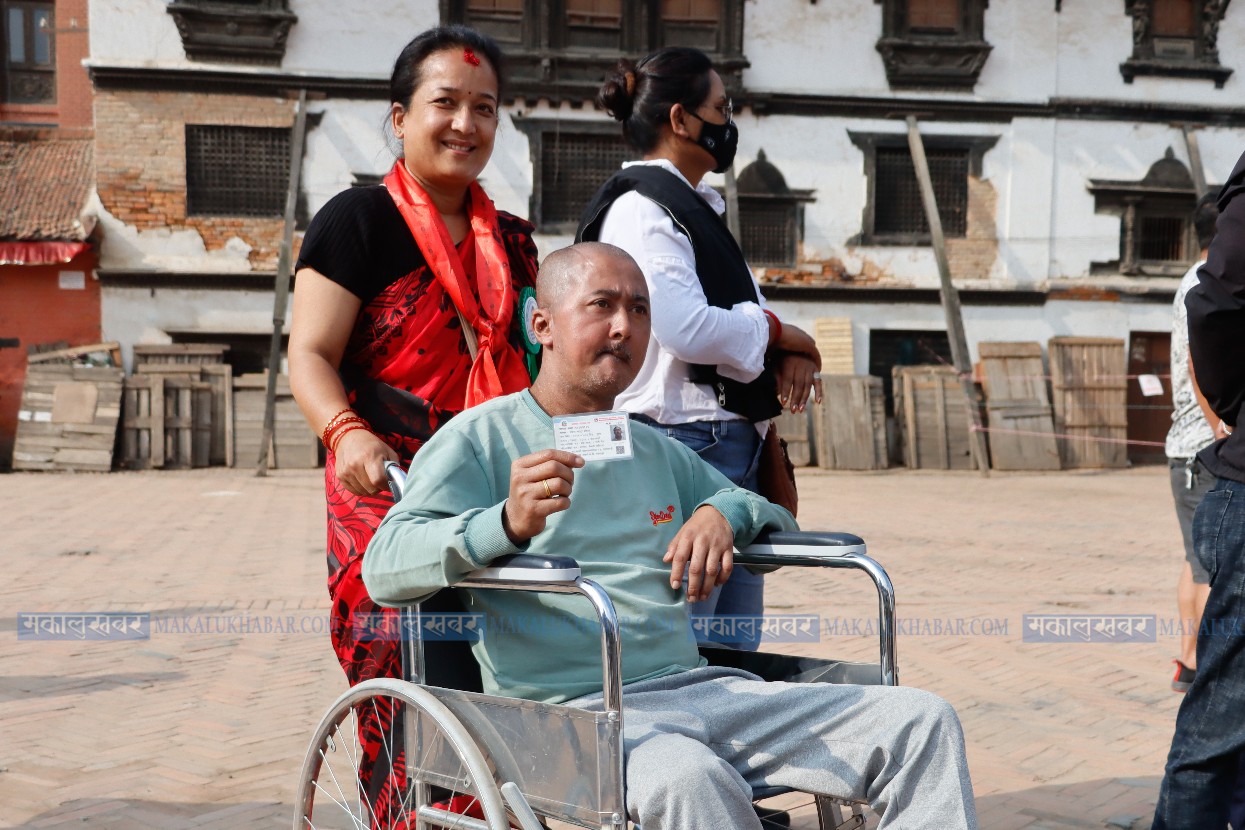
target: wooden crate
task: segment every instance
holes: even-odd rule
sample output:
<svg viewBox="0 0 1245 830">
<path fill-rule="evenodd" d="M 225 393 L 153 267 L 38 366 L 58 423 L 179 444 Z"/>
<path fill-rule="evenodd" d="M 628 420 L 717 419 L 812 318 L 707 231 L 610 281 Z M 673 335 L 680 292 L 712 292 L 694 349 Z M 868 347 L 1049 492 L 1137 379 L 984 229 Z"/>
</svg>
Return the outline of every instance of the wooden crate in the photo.
<svg viewBox="0 0 1245 830">
<path fill-rule="evenodd" d="M 1036 342 L 980 342 L 978 346 L 987 407 L 988 433 L 992 468 L 999 470 L 1060 470 L 1059 450 L 1055 436 L 1051 404 L 1049 400 L 1040 344 Z"/>
<path fill-rule="evenodd" d="M 135 373 L 142 373 L 141 367 L 147 364 L 218 364 L 223 362 L 224 353 L 229 350 L 229 346 L 222 344 L 138 344 L 133 347 Z"/>
<path fill-rule="evenodd" d="M 18 417 L 13 463 L 14 470 L 107 471 L 111 469 L 121 406 L 123 371 L 118 368 L 36 363 L 28 367 Z"/>
<path fill-rule="evenodd" d="M 163 434 L 164 440 L 163 469 L 184 469 L 206 467 L 209 463 L 212 429 L 212 389 L 209 383 L 177 377 L 165 377 L 163 381 L 164 413 Z"/>
<path fill-rule="evenodd" d="M 121 461 L 124 467 L 131 469 L 147 469 L 163 467 L 165 448 L 164 428 L 165 380 L 163 376 L 145 376 L 137 375 L 126 379 L 124 394 Z"/>
<path fill-rule="evenodd" d="M 211 389 L 211 426 L 209 456 L 209 465 L 233 466 L 233 395 L 232 368 L 227 364 L 153 363 L 145 363 L 140 366 L 136 376 L 155 376 L 172 377 L 208 383 Z"/>
<path fill-rule="evenodd" d="M 268 459 L 270 468 L 281 469 L 313 468 L 319 465 L 319 438 L 307 425 L 290 391 L 288 378 L 281 374 L 278 378 L 274 425 L 274 447 L 269 449 Z M 254 467 L 258 461 L 263 429 L 267 376 L 265 372 L 238 376 L 233 379 L 234 420 L 234 465 L 242 467 Z"/>
<path fill-rule="evenodd" d="M 824 401 L 814 407 L 817 458 L 819 466 L 826 469 L 872 470 L 888 467 L 885 408 L 882 378 L 866 375 L 823 375 Z"/>
<path fill-rule="evenodd" d="M 788 456 L 795 467 L 808 466 L 813 463 L 812 439 L 810 417 L 810 410 L 794 414 L 785 408 L 780 415 L 773 419 L 773 428 L 778 429 L 778 435 L 787 442 Z"/>
<path fill-rule="evenodd" d="M 855 371 L 855 360 L 852 321 L 850 317 L 822 317 L 815 320 L 814 339 L 822 359 L 822 375 L 852 375 Z"/>
<path fill-rule="evenodd" d="M 935 469 L 975 469 L 976 465 L 972 457 L 970 431 L 971 417 L 961 383 L 954 367 L 939 365 L 923 366 L 894 366 L 893 374 L 896 420 L 900 429 L 906 465 L 912 468 Z"/>
<path fill-rule="evenodd" d="M 1056 433 L 1068 436 L 1059 440 L 1061 460 L 1065 468 L 1121 468 L 1127 466 L 1127 389 L 1125 345 L 1123 340 L 1110 338 L 1054 337 L 1048 345 L 1054 403 Z"/>
</svg>

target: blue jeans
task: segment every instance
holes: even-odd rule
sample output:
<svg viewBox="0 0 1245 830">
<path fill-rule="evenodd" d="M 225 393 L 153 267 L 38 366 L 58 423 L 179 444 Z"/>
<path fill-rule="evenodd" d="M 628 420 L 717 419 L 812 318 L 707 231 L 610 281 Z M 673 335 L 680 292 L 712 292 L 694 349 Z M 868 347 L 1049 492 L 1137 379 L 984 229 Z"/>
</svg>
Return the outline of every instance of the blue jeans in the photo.
<svg viewBox="0 0 1245 830">
<path fill-rule="evenodd" d="M 761 446 L 761 438 L 754 425 L 744 420 L 691 422 L 683 424 L 661 424 L 643 415 L 633 413 L 632 418 L 662 431 L 695 451 L 699 456 L 738 486 L 756 492 L 758 464 Z M 760 616 L 764 611 L 764 580 L 762 575 L 754 574 L 742 566 L 734 569 L 728 581 L 714 590 L 708 599 L 689 604 L 689 613 L 693 615 L 737 615 Z M 743 643 L 739 647 L 756 651 L 758 643 Z"/>
<path fill-rule="evenodd" d="M 1220 479 L 1199 505 L 1194 518 L 1193 530 L 1195 549 L 1210 577 L 1210 592 L 1197 642 L 1198 674 L 1181 705 L 1153 823 L 1152 830 L 1202 830 L 1226 827 L 1245 741 L 1245 539 L 1245 483 Z"/>
</svg>

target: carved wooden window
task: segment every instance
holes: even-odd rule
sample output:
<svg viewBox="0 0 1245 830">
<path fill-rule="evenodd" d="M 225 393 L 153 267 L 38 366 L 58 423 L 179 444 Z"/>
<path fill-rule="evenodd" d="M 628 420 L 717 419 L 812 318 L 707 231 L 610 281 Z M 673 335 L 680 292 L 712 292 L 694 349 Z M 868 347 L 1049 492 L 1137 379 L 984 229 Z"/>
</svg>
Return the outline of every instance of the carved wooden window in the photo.
<svg viewBox="0 0 1245 830">
<path fill-rule="evenodd" d="M 505 45 L 508 73 L 507 95 L 548 98 L 553 104 L 565 100 L 588 100 L 594 97 L 604 75 L 622 55 L 643 55 L 666 45 L 694 46 L 710 54 L 729 89 L 739 89 L 746 61 L 742 54 L 744 0 L 494 0 L 440 0 L 442 22 L 463 23 L 479 29 Z"/>
<path fill-rule="evenodd" d="M 56 101 L 55 79 L 55 49 L 53 4 L 45 2 L 17 2 L 7 0 L 0 3 L 0 30 L 3 34 L 4 51 L 3 80 L 0 90 L 5 102 L 16 104 L 50 104 Z"/>
<path fill-rule="evenodd" d="M 890 85 L 896 88 L 972 89 L 992 47 L 984 40 L 984 19 L 988 0 L 874 0 L 883 6 L 883 35 L 876 46 L 883 59 Z"/>
<path fill-rule="evenodd" d="M 191 60 L 278 65 L 283 58 L 290 29 L 298 17 L 289 10 L 289 0 L 172 0 L 167 7 L 168 13 L 173 16 L 187 56 Z"/>
<path fill-rule="evenodd" d="M 1230 0 L 1125 0 L 1125 12 L 1131 16 L 1133 25 L 1133 51 L 1131 57 L 1119 66 L 1124 80 L 1131 83 L 1136 76 L 1165 76 L 1209 79 L 1221 88 L 1233 70 L 1220 65 L 1217 47 L 1218 30 Z"/>
<path fill-rule="evenodd" d="M 1094 195 L 1096 212 L 1120 216 L 1120 258 L 1116 261 L 1092 263 L 1091 271 L 1095 273 L 1119 273 L 1138 276 L 1180 276 L 1197 258 L 1199 251 L 1192 220 L 1196 202 L 1196 188 L 1188 168 L 1176 159 L 1169 147 L 1165 157 L 1152 165 L 1141 180 L 1090 180 L 1089 190 Z"/>
<path fill-rule="evenodd" d="M 737 180 L 739 214 L 740 240 L 745 257 L 751 265 L 763 267 L 795 267 L 800 243 L 803 236 L 803 204 L 812 200 L 812 190 L 790 190 L 780 170 L 767 159 L 764 150 L 760 150 L 756 161 L 743 169 Z"/>
<path fill-rule="evenodd" d="M 601 185 L 621 167 L 622 162 L 635 156 L 632 150 L 617 136 L 554 132 L 545 135 L 541 168 L 541 202 L 540 227 L 577 224 L 583 210 Z"/>
<path fill-rule="evenodd" d="M 867 196 L 859 241 L 863 244 L 930 245 L 930 234 L 913 161 L 905 134 L 860 133 L 849 131 L 849 138 L 863 151 L 867 188 Z M 924 136 L 926 155 L 944 234 L 948 238 L 967 237 L 970 201 L 969 177 L 981 177 L 984 154 L 998 141 L 994 136 L 945 136 Z"/>
<path fill-rule="evenodd" d="M 290 161 L 290 129 L 281 128 L 247 127 L 223 125 L 186 125 L 185 140 L 187 192 L 187 216 L 229 216 L 280 217 L 284 211 Z"/>
</svg>

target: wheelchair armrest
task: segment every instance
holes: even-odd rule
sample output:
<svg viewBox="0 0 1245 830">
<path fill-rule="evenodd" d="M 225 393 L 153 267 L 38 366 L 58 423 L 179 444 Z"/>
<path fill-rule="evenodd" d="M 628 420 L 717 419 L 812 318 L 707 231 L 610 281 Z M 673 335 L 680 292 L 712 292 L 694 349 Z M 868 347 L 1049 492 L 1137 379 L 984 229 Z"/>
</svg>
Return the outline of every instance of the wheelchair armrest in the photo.
<svg viewBox="0 0 1245 830">
<path fill-rule="evenodd" d="M 557 584 L 573 584 L 581 576 L 581 569 L 574 558 L 561 556 L 545 556 L 529 554 L 511 554 L 494 559 L 489 566 L 470 573 L 463 580 L 476 583 L 521 582 Z"/>
<path fill-rule="evenodd" d="M 842 532 L 814 531 L 777 531 L 759 535 L 751 544 L 738 549 L 734 561 L 739 564 L 779 565 L 819 564 L 831 558 L 851 558 L 866 555 L 866 545 L 863 539 L 853 534 Z"/>
</svg>

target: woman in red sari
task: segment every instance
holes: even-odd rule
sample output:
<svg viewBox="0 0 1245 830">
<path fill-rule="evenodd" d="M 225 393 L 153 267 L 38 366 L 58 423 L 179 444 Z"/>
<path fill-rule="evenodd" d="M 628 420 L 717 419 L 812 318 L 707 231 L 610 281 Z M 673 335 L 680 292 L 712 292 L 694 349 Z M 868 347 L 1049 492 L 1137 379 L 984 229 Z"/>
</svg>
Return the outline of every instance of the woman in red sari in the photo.
<svg viewBox="0 0 1245 830">
<path fill-rule="evenodd" d="M 384 462 L 394 459 L 407 468 L 423 443 L 452 416 L 470 406 L 529 386 L 536 351 L 525 344 L 519 305 L 523 291 L 534 285 L 537 255 L 529 223 L 496 210 L 476 180 L 491 156 L 498 119 L 501 54 L 493 41 L 466 27 L 450 26 L 425 31 L 404 47 L 391 78 L 390 125 L 404 152 L 380 186 L 349 189 L 330 200 L 310 224 L 300 252 L 288 354 L 291 387 L 305 417 L 327 446 L 328 562 L 333 647 L 352 685 L 374 677 L 401 677 L 400 641 L 384 633 L 398 630 L 391 610 L 378 608 L 368 596 L 361 580 L 361 559 L 378 524 L 393 503 L 385 487 Z M 385 816 L 402 763 L 400 752 L 393 751 L 394 777 L 378 736 L 389 727 L 384 711 L 376 723 L 361 723 L 364 757 L 362 783 L 377 816 Z"/>
</svg>

